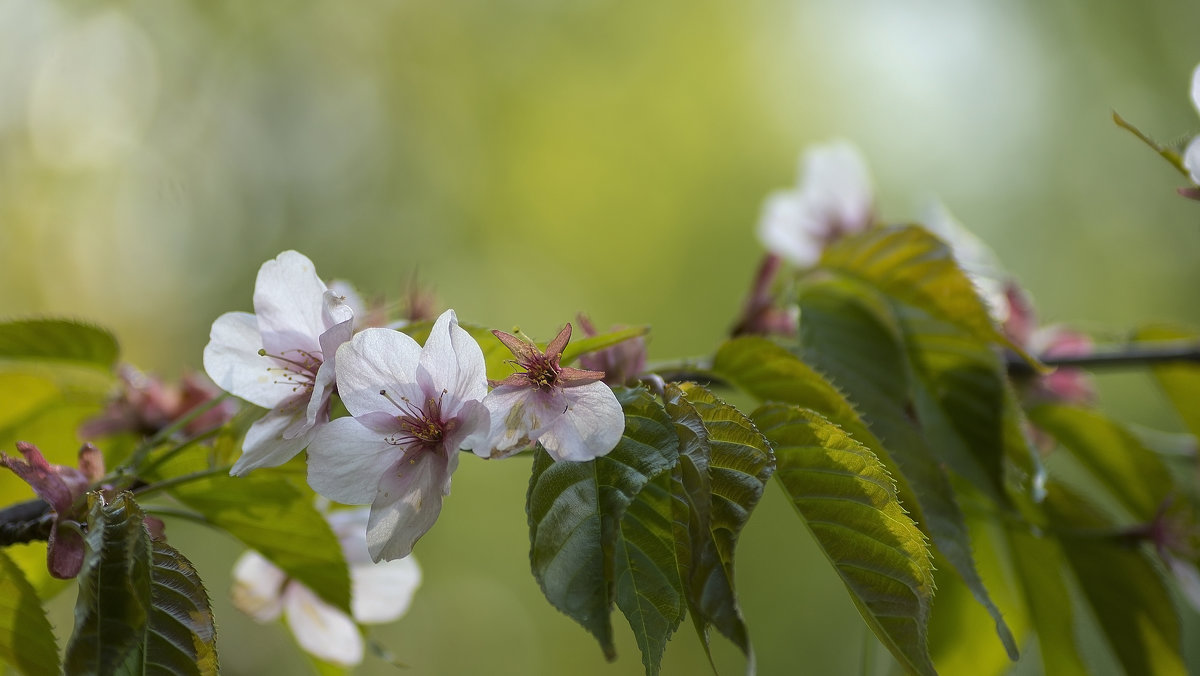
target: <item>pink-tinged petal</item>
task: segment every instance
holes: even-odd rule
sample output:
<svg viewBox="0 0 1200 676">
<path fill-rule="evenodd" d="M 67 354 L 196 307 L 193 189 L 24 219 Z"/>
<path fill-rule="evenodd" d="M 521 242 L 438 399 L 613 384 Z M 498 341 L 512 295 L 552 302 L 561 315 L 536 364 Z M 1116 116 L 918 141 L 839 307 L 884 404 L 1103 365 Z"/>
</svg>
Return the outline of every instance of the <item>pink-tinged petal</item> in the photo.
<svg viewBox="0 0 1200 676">
<path fill-rule="evenodd" d="M 326 291 L 324 299 L 325 305 L 324 319 L 331 327 L 320 335 L 319 341 L 324 359 L 316 374 L 313 388 L 307 411 L 307 418 L 310 425 L 326 422 L 321 418 L 327 418 L 329 400 L 336 383 L 336 355 L 338 348 L 353 336 L 353 311 L 333 291 Z"/>
<path fill-rule="evenodd" d="M 585 461 L 605 455 L 615 447 L 623 434 L 625 421 L 623 412 L 611 389 L 602 383 L 594 383 L 564 391 L 569 406 L 538 439 L 543 446 L 556 460 Z"/>
<path fill-rule="evenodd" d="M 803 182 L 800 188 L 800 197 L 812 212 L 819 215 L 824 222 L 835 224 L 837 233 L 848 234 L 864 230 L 871 222 L 874 200 L 872 183 L 865 162 L 855 147 L 846 141 L 835 141 L 828 144 L 814 147 L 807 151 L 802 160 Z"/>
<path fill-rule="evenodd" d="M 490 414 L 490 431 L 487 443 L 481 446 L 477 444 L 473 449 L 475 454 L 485 458 L 504 458 L 532 444 L 531 432 L 543 426 L 544 407 L 537 403 L 538 392 L 533 388 L 502 385 L 493 390 L 483 401 Z"/>
<path fill-rule="evenodd" d="M 394 465 L 402 452 L 402 448 L 387 443 L 382 435 L 366 427 L 350 416 L 331 421 L 319 429 L 308 450 L 308 482 L 315 491 L 326 498 L 345 504 L 369 504 L 376 499 L 380 477 Z"/>
<path fill-rule="evenodd" d="M 347 667 L 361 663 L 364 651 L 364 643 L 360 630 L 353 620 L 339 610 L 321 600 L 309 589 L 298 584 L 291 584 L 285 594 L 284 601 L 288 625 L 301 648 L 307 652 L 323 660 Z"/>
<path fill-rule="evenodd" d="M 547 346 L 545 354 L 551 358 L 560 356 L 568 343 L 572 333 L 572 327 L 570 323 L 567 323 Z"/>
<path fill-rule="evenodd" d="M 1183 158 L 1183 163 L 1189 174 L 1189 176 L 1193 183 L 1200 184 L 1200 136 L 1197 136 L 1189 143 L 1184 152 Z"/>
<path fill-rule="evenodd" d="M 390 397 L 398 402 L 402 396 L 420 402 L 424 395 L 415 387 L 417 366 L 422 350 L 411 337 L 393 330 L 378 328 L 367 328 L 339 347 L 336 356 L 336 369 L 338 393 L 347 409 L 354 417 L 373 412 L 384 412 L 397 415 L 397 408 L 388 397 L 380 395 L 380 390 L 387 390 Z"/>
<path fill-rule="evenodd" d="M 304 350 L 314 353 L 320 349 L 318 338 L 326 329 L 323 319 L 325 285 L 316 274 L 315 267 L 307 257 L 295 251 L 286 251 L 261 266 L 256 281 L 253 303 L 264 346 L 271 354 L 280 354 L 288 350 Z"/>
<path fill-rule="evenodd" d="M 394 621 L 405 614 L 422 579 L 421 569 L 412 555 L 400 559 L 373 564 L 352 566 L 350 570 L 352 585 L 352 610 L 355 620 L 364 624 L 376 624 Z"/>
<path fill-rule="evenodd" d="M 1195 610 L 1200 611 L 1200 574 L 1195 563 L 1168 554 L 1164 554 L 1163 558 L 1178 583 L 1183 596 Z"/>
<path fill-rule="evenodd" d="M 285 438 L 285 434 L 292 426 L 305 424 L 303 411 L 298 409 L 290 411 L 270 411 L 250 427 L 243 442 L 242 454 L 231 469 L 230 475 L 241 476 L 255 469 L 266 467 L 274 467 L 285 463 L 296 455 L 308 445 L 311 435 L 306 434 Z"/>
<path fill-rule="evenodd" d="M 326 514 L 326 518 L 339 542 L 348 565 L 352 567 L 359 566 L 373 566 L 366 544 L 365 535 L 369 521 L 370 507 L 361 507 L 350 509 L 340 509 Z"/>
<path fill-rule="evenodd" d="M 255 551 L 246 551 L 236 562 L 233 570 L 232 603 L 241 611 L 261 623 L 272 621 L 279 617 L 282 610 L 284 585 L 288 583 L 286 574 Z"/>
<path fill-rule="evenodd" d="M 768 198 L 759 221 L 758 236 L 767 250 L 799 267 L 810 267 L 818 261 L 827 235 L 821 224 L 812 218 L 793 192 L 775 193 Z"/>
<path fill-rule="evenodd" d="M 1192 75 L 1191 90 L 1191 98 L 1194 106 L 1199 113 L 1200 111 L 1200 64 L 1194 70 Z"/>
<path fill-rule="evenodd" d="M 457 317 L 453 310 L 447 310 L 436 320 L 420 356 L 420 364 L 429 377 L 435 392 L 445 390 L 453 394 L 460 400 L 482 400 L 487 393 L 486 367 L 482 350 L 473 337 L 458 325 Z"/>
<path fill-rule="evenodd" d="M 455 424 L 445 440 L 445 450 L 450 453 L 455 453 L 460 449 L 472 450 L 478 447 L 483 447 L 488 441 L 491 429 L 489 410 L 482 401 L 471 399 L 456 405 L 458 410 L 453 413 Z"/>
<path fill-rule="evenodd" d="M 46 460 L 38 448 L 33 444 L 21 441 L 15 444 L 24 457 L 24 461 L 0 453 L 0 464 L 15 473 L 34 490 L 37 496 L 49 504 L 58 515 L 65 516 L 69 513 L 74 498 L 68 486 L 54 469 Z"/>
<path fill-rule="evenodd" d="M 422 452 L 412 457 L 404 457 L 387 469 L 379 481 L 378 492 L 372 505 L 366 540 L 372 559 L 376 561 L 401 559 L 411 554 L 414 545 L 435 523 L 440 512 L 444 495 L 449 495 L 451 475 L 458 463 L 458 454 L 454 453 L 448 458 L 440 453 Z"/>
<path fill-rule="evenodd" d="M 295 395 L 290 384 L 280 384 L 282 378 L 272 369 L 277 366 L 273 359 L 259 354 L 263 344 L 255 316 L 245 312 L 231 312 L 220 316 L 212 325 L 209 342 L 205 348 L 203 355 L 204 368 L 209 377 L 222 389 L 263 408 L 273 408 Z"/>
</svg>

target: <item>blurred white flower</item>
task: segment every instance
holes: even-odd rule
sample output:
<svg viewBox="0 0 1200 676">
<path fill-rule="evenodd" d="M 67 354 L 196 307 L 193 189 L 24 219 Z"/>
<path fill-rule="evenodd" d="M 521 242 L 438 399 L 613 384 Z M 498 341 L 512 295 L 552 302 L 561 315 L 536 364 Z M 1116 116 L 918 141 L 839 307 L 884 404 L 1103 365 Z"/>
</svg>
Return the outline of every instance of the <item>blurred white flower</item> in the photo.
<svg viewBox="0 0 1200 676">
<path fill-rule="evenodd" d="M 256 552 L 248 551 L 239 558 L 234 567 L 233 601 L 235 606 L 259 622 L 271 622 L 283 615 L 298 643 L 305 651 L 323 660 L 345 666 L 357 665 L 363 660 L 364 642 L 357 624 L 376 624 L 394 621 L 406 612 L 421 581 L 421 572 L 414 558 L 409 557 L 378 564 L 372 562 L 364 539 L 370 510 L 362 508 L 329 513 L 326 517 L 340 542 L 350 572 L 352 587 L 352 618 L 322 600 L 307 587 L 287 577 L 285 573 Z"/>
<path fill-rule="evenodd" d="M 935 200 L 924 209 L 920 223 L 949 246 L 958 264 L 973 282 L 981 298 L 985 303 L 991 316 L 1001 326 L 1009 319 L 1009 305 L 1005 290 L 1010 277 L 1004 269 L 998 258 L 988 245 L 958 221 L 941 202 Z"/>
<path fill-rule="evenodd" d="M 432 527 L 440 512 L 443 497 L 449 494 L 451 475 L 458 465 L 458 451 L 484 442 L 489 429 L 489 413 L 482 401 L 488 390 L 482 348 L 458 323 L 453 309 L 438 317 L 423 348 L 409 336 L 392 330 L 368 327 L 337 350 L 337 379 L 340 397 L 352 416 L 333 420 L 316 435 L 308 453 L 308 482 L 321 495 L 344 504 L 372 504 L 367 531 L 368 549 L 373 560 L 407 557 L 416 541 Z"/>
<path fill-rule="evenodd" d="M 261 266 L 257 277 L 253 300 L 255 313 L 229 312 L 214 321 L 203 357 L 206 373 L 221 388 L 270 412 L 251 426 L 244 441 L 242 455 L 230 471 L 236 476 L 260 467 L 277 466 L 289 460 L 307 446 L 318 428 L 328 421 L 330 397 L 335 385 L 334 357 L 338 347 L 352 336 L 353 310 L 320 280 L 310 259 L 294 251 L 286 251 Z"/>
<path fill-rule="evenodd" d="M 1187 146 L 1183 158 L 1183 162 L 1193 182 L 1200 186 L 1200 136 L 1196 136 Z M 1200 114 L 1200 65 L 1198 65 L 1192 75 L 1191 93 L 1192 103 Z"/>
<path fill-rule="evenodd" d="M 801 159 L 799 183 L 794 190 L 774 193 L 766 202 L 758 227 L 759 237 L 769 251 L 798 266 L 807 267 L 816 263 L 827 245 L 840 237 L 865 230 L 872 223 L 874 208 L 873 186 L 864 161 L 853 145 L 844 141 L 835 141 L 828 144 L 810 147 Z"/>
</svg>

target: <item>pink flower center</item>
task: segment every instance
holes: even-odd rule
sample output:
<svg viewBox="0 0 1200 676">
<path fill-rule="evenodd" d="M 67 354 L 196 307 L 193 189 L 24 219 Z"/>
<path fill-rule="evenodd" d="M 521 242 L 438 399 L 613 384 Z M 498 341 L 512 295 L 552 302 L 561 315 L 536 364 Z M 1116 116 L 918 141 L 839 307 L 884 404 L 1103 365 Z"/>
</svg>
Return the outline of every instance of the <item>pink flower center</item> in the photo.
<svg viewBox="0 0 1200 676">
<path fill-rule="evenodd" d="M 386 438 L 386 443 L 419 451 L 436 451 L 444 447 L 444 441 L 457 427 L 458 421 L 454 419 L 444 421 L 442 408 L 445 389 L 436 398 L 430 397 L 426 399 L 423 406 L 418 406 L 406 397 L 400 397 L 399 401 L 388 394 L 386 390 L 380 390 L 380 394 L 389 400 L 401 412 L 396 417 L 399 428 L 397 433 Z"/>
<path fill-rule="evenodd" d="M 268 353 L 265 349 L 260 349 L 258 355 L 272 358 L 276 365 L 267 367 L 268 372 L 276 378 L 275 383 L 290 386 L 293 392 L 312 392 L 317 372 L 323 363 L 322 353 L 298 349 L 286 350 L 277 355 Z"/>
</svg>

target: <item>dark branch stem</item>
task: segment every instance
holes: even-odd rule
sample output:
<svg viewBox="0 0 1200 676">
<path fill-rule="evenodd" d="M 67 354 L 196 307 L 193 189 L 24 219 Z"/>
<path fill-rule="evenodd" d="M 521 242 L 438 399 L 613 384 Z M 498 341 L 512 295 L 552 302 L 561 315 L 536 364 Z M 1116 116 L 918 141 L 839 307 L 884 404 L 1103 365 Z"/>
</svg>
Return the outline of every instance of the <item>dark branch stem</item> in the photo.
<svg viewBox="0 0 1200 676">
<path fill-rule="evenodd" d="M 1047 366 L 1093 369 L 1130 368 L 1177 363 L 1189 363 L 1200 365 L 1200 341 L 1181 341 L 1167 342 L 1153 342 L 1133 343 L 1123 346 L 1099 348 L 1086 355 L 1058 356 L 1039 356 L 1039 361 Z M 1035 372 L 1027 363 L 1014 354 L 1007 354 L 1006 365 L 1009 373 L 1015 375 L 1031 375 Z"/>
</svg>

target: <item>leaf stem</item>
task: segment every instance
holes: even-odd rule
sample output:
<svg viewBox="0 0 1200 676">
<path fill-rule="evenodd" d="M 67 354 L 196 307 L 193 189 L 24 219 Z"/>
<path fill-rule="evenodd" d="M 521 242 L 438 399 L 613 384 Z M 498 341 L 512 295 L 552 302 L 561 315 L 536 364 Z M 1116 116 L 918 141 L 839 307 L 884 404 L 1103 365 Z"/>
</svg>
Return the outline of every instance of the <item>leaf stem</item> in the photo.
<svg viewBox="0 0 1200 676">
<path fill-rule="evenodd" d="M 152 484 L 148 484 L 133 491 L 139 498 L 181 485 L 203 479 L 218 475 L 227 474 L 231 466 L 223 466 L 206 470 L 190 473 Z"/>
<path fill-rule="evenodd" d="M 123 466 L 135 469 L 134 474 L 138 473 L 147 456 L 153 449 L 197 418 L 219 405 L 231 395 L 223 392 L 210 400 L 190 410 L 182 416 L 141 443 L 134 451 Z"/>
</svg>

